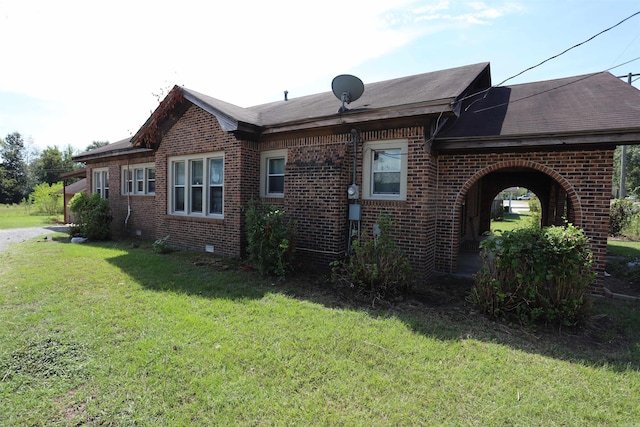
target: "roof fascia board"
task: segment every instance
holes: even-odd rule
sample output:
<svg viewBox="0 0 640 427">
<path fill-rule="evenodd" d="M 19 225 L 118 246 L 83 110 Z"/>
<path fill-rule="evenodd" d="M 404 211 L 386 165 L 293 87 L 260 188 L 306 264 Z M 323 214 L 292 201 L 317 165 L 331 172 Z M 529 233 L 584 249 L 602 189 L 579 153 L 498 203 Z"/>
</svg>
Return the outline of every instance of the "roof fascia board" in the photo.
<svg viewBox="0 0 640 427">
<path fill-rule="evenodd" d="M 448 115 L 453 112 L 452 104 L 453 98 L 441 100 L 436 104 L 432 102 L 428 103 L 414 104 L 403 106 L 400 108 L 393 108 L 375 109 L 363 111 L 351 110 L 344 113 L 317 119 L 299 122 L 290 122 L 272 126 L 265 126 L 263 135 L 275 134 L 285 132 L 296 131 L 347 124 L 354 125 L 381 120 L 389 120 L 437 114 L 444 114 Z"/>
<path fill-rule="evenodd" d="M 521 136 L 497 137 L 455 138 L 436 140 L 434 151 L 443 153 L 448 152 L 486 150 L 499 150 L 533 148 L 564 148 L 595 145 L 640 145 L 640 130 L 636 129 L 618 130 L 614 132 L 607 131 L 569 134 L 546 134 Z"/>
<path fill-rule="evenodd" d="M 142 153 L 153 153 L 154 149 L 140 148 L 134 149 L 127 149 L 103 152 L 91 155 L 79 156 L 73 156 L 72 159 L 77 162 L 84 162 L 90 160 L 95 160 L 115 157 L 120 156 L 137 154 Z"/>
</svg>

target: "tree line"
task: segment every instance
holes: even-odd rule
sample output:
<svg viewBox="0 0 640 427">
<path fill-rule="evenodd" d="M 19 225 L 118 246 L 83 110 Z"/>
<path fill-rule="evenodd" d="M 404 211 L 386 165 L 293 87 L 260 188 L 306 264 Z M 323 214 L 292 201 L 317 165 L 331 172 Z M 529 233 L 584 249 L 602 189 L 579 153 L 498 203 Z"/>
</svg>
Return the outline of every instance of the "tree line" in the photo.
<svg viewBox="0 0 640 427">
<path fill-rule="evenodd" d="M 4 139 L 0 138 L 0 204 L 13 204 L 28 200 L 36 187 L 44 183 L 50 186 L 62 181 L 61 174 L 83 168 L 85 165 L 73 161 L 74 149 L 69 145 L 61 149 L 57 146 L 48 146 L 42 151 L 33 148 L 26 145 L 21 133 L 15 132 L 7 135 Z M 107 144 L 107 141 L 94 141 L 86 149 L 87 151 Z"/>
</svg>

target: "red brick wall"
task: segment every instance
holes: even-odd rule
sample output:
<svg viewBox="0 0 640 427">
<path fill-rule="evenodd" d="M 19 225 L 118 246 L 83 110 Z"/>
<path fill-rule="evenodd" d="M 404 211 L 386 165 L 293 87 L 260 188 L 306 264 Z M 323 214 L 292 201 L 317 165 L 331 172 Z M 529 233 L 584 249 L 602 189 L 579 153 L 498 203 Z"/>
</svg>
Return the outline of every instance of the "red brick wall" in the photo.
<svg viewBox="0 0 640 427">
<path fill-rule="evenodd" d="M 164 137 L 156 153 L 156 194 L 155 203 L 156 227 L 155 238 L 169 236 L 169 243 L 177 247 L 198 251 L 204 251 L 206 245 L 213 245 L 215 253 L 225 256 L 240 257 L 244 255 L 244 215 L 242 210 L 251 196 L 258 193 L 257 176 L 253 178 L 259 165 L 259 155 L 256 144 L 239 140 L 232 134 L 223 131 L 216 118 L 198 107 L 192 106 Z M 197 154 L 224 151 L 224 219 L 200 218 L 168 214 L 167 189 L 167 170 L 169 158 L 175 156 Z"/>
<path fill-rule="evenodd" d="M 155 209 L 154 196 L 147 196 L 133 195 L 129 197 L 122 195 L 121 170 L 122 166 L 154 162 L 154 158 L 150 156 L 143 157 L 138 156 L 128 159 L 112 159 L 108 162 L 102 161 L 87 164 L 87 191 L 91 194 L 93 187 L 93 169 L 108 167 L 109 183 L 109 201 L 113 217 L 111 225 L 111 231 L 114 238 L 132 237 L 136 236 L 145 239 L 153 239 L 155 235 Z M 132 207 L 127 220 L 128 206 Z M 135 231 L 139 231 L 139 235 Z"/>
<path fill-rule="evenodd" d="M 613 166 L 613 151 L 615 147 L 607 150 L 548 152 L 488 154 L 442 155 L 438 158 L 438 168 L 440 179 L 438 183 L 438 212 L 436 248 L 436 270 L 444 272 L 455 272 L 458 249 L 458 231 L 462 203 L 467 190 L 487 173 L 509 167 L 525 167 L 543 172 L 555 179 L 567 193 L 574 210 L 572 221 L 575 226 L 584 230 L 586 235 L 590 238 L 595 260 L 595 267 L 600 275 L 604 271 L 608 230 L 609 207 Z"/>
</svg>

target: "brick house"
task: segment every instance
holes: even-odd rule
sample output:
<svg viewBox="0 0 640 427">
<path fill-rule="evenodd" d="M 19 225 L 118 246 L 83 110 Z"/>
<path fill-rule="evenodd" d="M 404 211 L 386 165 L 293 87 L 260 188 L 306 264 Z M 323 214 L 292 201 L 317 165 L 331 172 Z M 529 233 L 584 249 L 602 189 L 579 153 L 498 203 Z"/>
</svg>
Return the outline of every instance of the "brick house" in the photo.
<svg viewBox="0 0 640 427">
<path fill-rule="evenodd" d="M 246 244 L 243 210 L 254 197 L 284 208 L 288 216 L 298 222 L 297 252 L 302 261 L 323 266 L 345 254 L 351 228 L 358 229 L 368 239 L 379 215 L 388 213 L 395 222 L 395 241 L 408 254 L 415 268 L 428 279 L 434 272 L 455 273 L 463 250 L 475 250 L 483 232 L 489 230 L 491 202 L 502 189 L 516 185 L 530 188 L 541 200 L 543 225 L 562 224 L 564 219 L 585 230 L 592 243 L 598 273 L 604 271 L 614 150 L 617 145 L 640 143 L 640 92 L 606 72 L 549 81 L 493 88 L 488 62 L 364 85 L 364 95 L 349 105 L 347 111 L 339 112 L 340 101 L 328 92 L 243 108 L 176 85 L 133 137 L 75 156 L 75 160 L 87 163 L 87 188 L 109 198 L 114 215 L 113 232 L 116 236 L 138 236 L 149 240 L 168 236 L 172 246 L 236 257 L 245 256 Z M 354 178 L 359 188 L 357 198 L 349 198 L 347 190 Z"/>
</svg>

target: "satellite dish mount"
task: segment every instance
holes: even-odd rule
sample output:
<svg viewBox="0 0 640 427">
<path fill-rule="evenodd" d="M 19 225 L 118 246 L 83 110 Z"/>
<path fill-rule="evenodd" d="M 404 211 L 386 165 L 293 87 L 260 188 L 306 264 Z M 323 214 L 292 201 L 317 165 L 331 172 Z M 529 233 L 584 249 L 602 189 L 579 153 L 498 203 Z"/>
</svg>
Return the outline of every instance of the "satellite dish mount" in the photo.
<svg viewBox="0 0 640 427">
<path fill-rule="evenodd" d="M 339 115 L 349 110 L 344 106 L 360 98 L 364 91 L 364 84 L 357 76 L 343 74 L 334 78 L 332 82 L 332 90 L 334 94 L 342 103 L 342 104 L 338 111 Z"/>
</svg>

